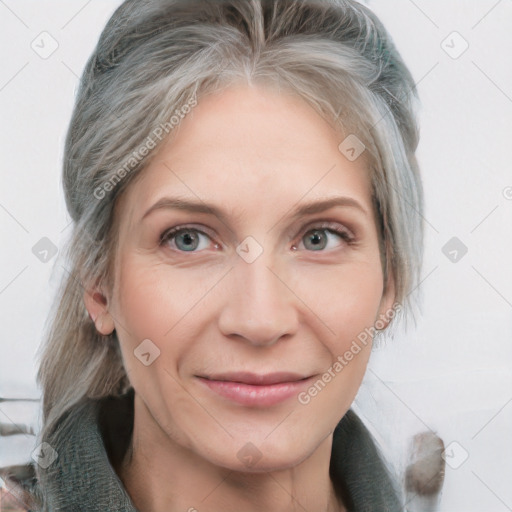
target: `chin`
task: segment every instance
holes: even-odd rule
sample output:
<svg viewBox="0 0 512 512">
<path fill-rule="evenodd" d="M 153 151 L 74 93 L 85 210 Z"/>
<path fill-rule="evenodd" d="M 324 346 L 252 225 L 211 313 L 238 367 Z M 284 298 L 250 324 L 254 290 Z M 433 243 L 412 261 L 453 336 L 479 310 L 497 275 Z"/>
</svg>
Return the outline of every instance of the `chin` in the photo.
<svg viewBox="0 0 512 512">
<path fill-rule="evenodd" d="M 308 458 L 317 446 L 307 444 L 301 440 L 290 443 L 290 439 L 285 436 L 277 437 L 270 442 L 264 439 L 269 433 L 258 435 L 251 435 L 252 442 L 245 437 L 235 437 L 228 442 L 216 442 L 202 451 L 202 457 L 208 460 L 213 464 L 233 471 L 245 473 L 267 473 L 271 471 L 280 471 L 295 467 Z"/>
</svg>

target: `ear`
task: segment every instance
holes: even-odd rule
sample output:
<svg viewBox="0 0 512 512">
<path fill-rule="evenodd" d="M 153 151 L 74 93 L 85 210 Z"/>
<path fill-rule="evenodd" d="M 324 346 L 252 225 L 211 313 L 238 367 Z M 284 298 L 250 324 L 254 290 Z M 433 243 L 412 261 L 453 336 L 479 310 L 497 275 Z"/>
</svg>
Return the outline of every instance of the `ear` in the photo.
<svg viewBox="0 0 512 512">
<path fill-rule="evenodd" d="M 379 330 L 386 329 L 394 316 L 396 315 L 393 307 L 395 303 L 396 294 L 394 274 L 391 268 L 388 268 L 387 282 L 385 284 L 379 308 L 378 316 L 375 323 L 375 327 Z"/>
<path fill-rule="evenodd" d="M 95 285 L 85 288 L 83 297 L 86 308 L 92 320 L 95 324 L 98 332 L 103 335 L 108 335 L 112 333 L 115 328 L 114 321 L 108 310 L 108 305 L 106 295 L 96 282 Z"/>
</svg>

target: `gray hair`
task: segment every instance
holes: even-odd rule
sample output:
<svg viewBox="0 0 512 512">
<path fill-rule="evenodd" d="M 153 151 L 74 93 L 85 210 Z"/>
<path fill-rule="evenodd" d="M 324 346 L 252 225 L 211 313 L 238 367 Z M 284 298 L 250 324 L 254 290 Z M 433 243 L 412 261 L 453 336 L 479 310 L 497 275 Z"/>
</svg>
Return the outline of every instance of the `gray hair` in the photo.
<svg viewBox="0 0 512 512">
<path fill-rule="evenodd" d="M 354 134 L 365 146 L 379 228 L 384 276 L 393 275 L 397 301 L 406 303 L 417 282 L 422 256 L 423 225 L 421 219 L 423 195 L 415 153 L 419 137 L 415 113 L 415 82 L 381 22 L 368 8 L 352 0 L 126 0 L 110 18 L 83 73 L 65 145 L 63 175 L 66 204 L 74 224 L 65 252 L 67 267 L 45 336 L 38 377 L 43 389 L 43 438 L 66 411 L 84 397 L 97 398 L 124 393 L 131 387 L 123 364 L 116 332 L 104 337 L 97 332 L 83 302 L 83 283 L 100 282 L 111 287 L 117 236 L 114 207 L 119 196 L 148 164 L 165 138 L 154 140 L 161 127 L 169 128 L 169 120 L 193 98 L 200 99 L 238 82 L 270 85 L 298 94 L 344 135 Z M 153 139 L 153 149 L 135 158 L 133 153 Z"/>
</svg>

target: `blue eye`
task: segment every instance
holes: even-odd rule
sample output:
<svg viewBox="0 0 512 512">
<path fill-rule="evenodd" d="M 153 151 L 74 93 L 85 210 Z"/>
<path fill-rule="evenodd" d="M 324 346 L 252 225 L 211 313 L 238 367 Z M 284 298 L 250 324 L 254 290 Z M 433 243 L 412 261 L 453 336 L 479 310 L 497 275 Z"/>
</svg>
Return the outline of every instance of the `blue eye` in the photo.
<svg viewBox="0 0 512 512">
<path fill-rule="evenodd" d="M 340 231 L 324 228 L 316 228 L 308 231 L 301 239 L 301 245 L 303 245 L 306 250 L 315 251 L 322 251 L 326 249 L 333 249 L 339 246 L 341 241 L 350 242 L 349 234 L 344 231 Z"/>
<path fill-rule="evenodd" d="M 344 245 L 353 244 L 355 240 L 349 231 L 337 224 L 330 228 L 332 222 L 327 225 L 318 225 L 306 231 L 303 235 L 298 244 L 293 246 L 294 250 L 299 248 L 303 250 L 315 252 L 319 252 L 336 249 Z M 220 245 L 214 242 L 211 236 L 199 229 L 193 227 L 181 226 L 177 226 L 162 233 L 160 237 L 160 246 L 166 246 L 175 251 L 191 253 L 209 249 L 220 249 Z"/>
<path fill-rule="evenodd" d="M 175 228 L 163 234 L 161 238 L 161 245 L 168 243 L 173 244 L 175 249 L 185 252 L 191 252 L 208 248 L 211 242 L 210 237 L 204 233 L 196 229 L 190 228 Z"/>
</svg>

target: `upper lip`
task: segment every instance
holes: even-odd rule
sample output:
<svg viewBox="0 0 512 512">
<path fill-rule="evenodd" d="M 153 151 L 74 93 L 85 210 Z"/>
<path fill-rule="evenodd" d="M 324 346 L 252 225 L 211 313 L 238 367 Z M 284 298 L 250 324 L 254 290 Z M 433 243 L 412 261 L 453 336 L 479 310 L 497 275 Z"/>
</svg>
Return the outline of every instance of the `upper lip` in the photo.
<svg viewBox="0 0 512 512">
<path fill-rule="evenodd" d="M 237 382 L 252 385 L 269 385 L 288 382 L 293 382 L 305 379 L 309 377 L 309 375 L 304 375 L 292 372 L 279 372 L 263 374 L 259 374 L 247 372 L 230 372 L 226 373 L 203 376 L 201 377 L 211 380 Z"/>
</svg>

